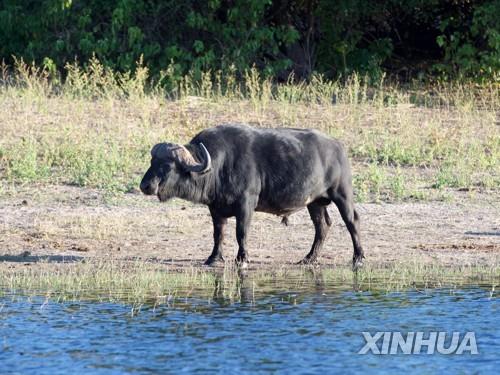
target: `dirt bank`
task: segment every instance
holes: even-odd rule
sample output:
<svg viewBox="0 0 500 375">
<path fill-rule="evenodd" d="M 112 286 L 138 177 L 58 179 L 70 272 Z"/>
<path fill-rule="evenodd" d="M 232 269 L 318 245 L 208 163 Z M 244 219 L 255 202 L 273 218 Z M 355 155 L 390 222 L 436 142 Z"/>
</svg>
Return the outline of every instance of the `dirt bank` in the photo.
<svg viewBox="0 0 500 375">
<path fill-rule="evenodd" d="M 0 198 L 0 264 L 4 267 L 36 266 L 36 262 L 69 262 L 91 257 L 112 257 L 122 259 L 151 259 L 157 262 L 179 266 L 200 266 L 210 253 L 212 245 L 212 226 L 207 208 L 180 201 L 160 204 L 153 198 L 133 193 L 110 198 L 95 190 L 63 186 L 35 186 L 20 188 L 5 188 Z M 362 238 L 368 262 L 376 264 L 417 259 L 425 263 L 438 263 L 442 265 L 498 264 L 500 259 L 500 205 L 486 196 L 472 198 L 455 194 L 453 202 L 398 203 L 394 204 L 357 204 L 362 220 Z M 272 267 L 277 265 L 292 264 L 300 260 L 309 250 L 315 232 L 306 209 L 292 216 L 288 227 L 281 225 L 278 217 L 257 212 L 252 225 L 249 240 L 251 267 Z M 319 262 L 327 266 L 348 265 L 352 256 L 352 248 L 350 238 L 334 206 L 328 208 L 334 222 Z M 234 257 L 237 249 L 234 233 L 234 218 L 229 223 L 226 234 L 225 251 L 226 260 Z"/>
</svg>

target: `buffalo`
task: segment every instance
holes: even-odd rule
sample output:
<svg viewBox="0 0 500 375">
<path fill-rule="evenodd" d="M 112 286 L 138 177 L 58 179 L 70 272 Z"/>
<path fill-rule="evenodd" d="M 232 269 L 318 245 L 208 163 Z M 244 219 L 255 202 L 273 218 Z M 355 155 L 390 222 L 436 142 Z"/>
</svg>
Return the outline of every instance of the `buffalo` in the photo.
<svg viewBox="0 0 500 375">
<path fill-rule="evenodd" d="M 222 247 L 225 225 L 229 217 L 236 217 L 236 236 L 239 248 L 235 262 L 244 267 L 248 264 L 248 257 L 246 240 L 254 210 L 282 216 L 285 224 L 289 215 L 307 206 L 315 231 L 315 237 L 310 251 L 300 263 L 309 264 L 316 261 L 332 222 L 326 207 L 334 201 L 350 234 L 354 249 L 353 268 L 361 267 L 364 256 L 359 233 L 359 216 L 353 205 L 353 190 L 350 164 L 342 144 L 316 130 L 287 128 L 254 128 L 247 125 L 219 125 L 202 131 L 186 145 L 167 143 L 156 144 L 151 151 L 151 164 L 140 184 L 141 191 L 147 195 L 156 195 L 163 202 L 175 197 L 208 206 L 212 218 L 214 243 L 212 252 L 204 264 L 210 265 L 223 260 Z"/>
</svg>

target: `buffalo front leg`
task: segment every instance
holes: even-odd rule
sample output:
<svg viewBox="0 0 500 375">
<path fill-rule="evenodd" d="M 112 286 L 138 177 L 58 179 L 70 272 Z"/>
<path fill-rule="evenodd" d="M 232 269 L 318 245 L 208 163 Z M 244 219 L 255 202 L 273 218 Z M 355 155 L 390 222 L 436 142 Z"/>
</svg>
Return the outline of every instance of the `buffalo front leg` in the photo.
<svg viewBox="0 0 500 375">
<path fill-rule="evenodd" d="M 247 233 L 249 228 L 253 213 L 254 207 L 250 204 L 246 202 L 240 209 L 236 216 L 236 234 L 238 245 L 238 251 L 236 259 L 236 264 L 242 268 L 246 268 L 248 265 L 248 254 L 246 248 Z"/>
<path fill-rule="evenodd" d="M 211 209 L 210 212 L 211 212 L 214 230 L 213 232 L 214 242 L 213 250 L 209 258 L 205 261 L 205 265 L 212 265 L 217 262 L 223 262 L 224 260 L 222 252 L 222 245 L 224 238 L 224 228 L 227 222 L 227 219 L 218 215 Z"/>
<path fill-rule="evenodd" d="M 310 216 L 315 228 L 315 236 L 310 252 L 306 256 L 299 264 L 310 264 L 316 262 L 318 256 L 327 234 L 331 221 L 328 215 L 326 206 L 315 203 L 312 203 L 307 206 Z"/>
</svg>

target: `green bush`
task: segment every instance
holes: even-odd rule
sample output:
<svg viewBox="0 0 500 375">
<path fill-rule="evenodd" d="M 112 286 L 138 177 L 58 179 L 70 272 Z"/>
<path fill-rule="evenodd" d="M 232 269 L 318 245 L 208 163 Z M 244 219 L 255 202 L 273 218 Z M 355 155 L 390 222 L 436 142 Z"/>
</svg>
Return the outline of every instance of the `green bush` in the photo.
<svg viewBox="0 0 500 375">
<path fill-rule="evenodd" d="M 443 63 L 437 64 L 435 68 L 448 75 L 453 75 L 457 74 L 475 77 L 492 77 L 500 73 L 500 1 L 492 1 L 478 2 L 476 6 L 469 9 L 462 9 L 443 19 L 439 26 L 442 33 L 437 39 L 438 45 L 443 48 L 445 54 Z"/>
<path fill-rule="evenodd" d="M 94 56 L 114 71 L 130 71 L 141 57 L 153 76 L 158 76 L 168 68 L 172 76 L 183 77 L 188 71 L 196 75 L 209 71 L 235 71 L 241 74 L 254 66 L 265 75 L 285 79 L 293 71 L 298 78 L 309 78 L 316 72 L 331 78 L 350 75 L 355 71 L 377 80 L 387 71 L 409 78 L 431 72 L 446 78 L 461 76 L 479 79 L 498 79 L 500 68 L 500 2 L 496 0 L 393 0 L 379 1 L 345 0 L 341 1 L 321 0 L 314 1 L 292 0 L 211 0 L 207 1 L 185 0 L 48 0 L 32 1 L 2 0 L 0 10 L 0 58 L 12 65 L 14 56 L 43 66 L 57 79 L 56 71 L 77 60 L 86 63 Z"/>
<path fill-rule="evenodd" d="M 133 69 L 140 56 L 157 73 L 173 62 L 176 70 L 183 74 L 189 70 L 204 71 L 215 68 L 227 68 L 233 64 L 240 72 L 255 63 L 270 75 L 289 66 L 289 59 L 278 57 L 280 46 L 289 44 L 297 39 L 297 33 L 293 28 L 266 23 L 266 12 L 271 4 L 270 0 L 236 0 L 229 3 L 225 1 L 166 0 L 162 1 L 130 0 L 77 1 L 65 0 L 45 0 L 37 2 L 22 2 L 6 0 L 0 14 L 0 56 L 9 59 L 11 55 L 23 56 L 24 60 L 41 62 L 47 56 L 60 67 L 75 60 L 87 61 L 95 54 L 98 59 L 114 70 L 127 71 Z"/>
</svg>

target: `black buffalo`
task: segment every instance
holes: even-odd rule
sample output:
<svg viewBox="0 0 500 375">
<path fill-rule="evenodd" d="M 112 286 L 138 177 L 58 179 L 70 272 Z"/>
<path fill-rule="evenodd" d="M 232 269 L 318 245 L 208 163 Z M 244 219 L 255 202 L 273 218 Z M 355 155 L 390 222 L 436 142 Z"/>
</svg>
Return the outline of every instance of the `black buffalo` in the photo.
<svg viewBox="0 0 500 375">
<path fill-rule="evenodd" d="M 162 142 L 151 149 L 151 165 L 141 181 L 140 188 L 145 195 L 157 195 L 161 202 L 176 197 L 207 205 L 212 217 L 214 229 L 214 248 L 205 264 L 209 265 L 223 259 L 221 248 L 224 228 L 228 217 L 236 217 L 236 235 L 239 247 L 236 262 L 245 266 L 248 260 L 246 239 L 253 212 L 260 211 L 283 216 L 285 224 L 289 214 L 306 207 L 315 226 L 315 236 L 310 253 L 300 262 L 306 264 L 315 262 L 332 222 L 326 208 L 333 201 L 336 205 L 350 233 L 354 248 L 353 267 L 360 266 L 364 257 L 359 235 L 359 217 L 353 205 L 353 191 L 350 165 L 344 148 L 341 143 L 315 130 L 282 128 L 272 129 L 257 128 L 241 125 L 223 125 L 201 131 L 186 146 Z"/>
</svg>

